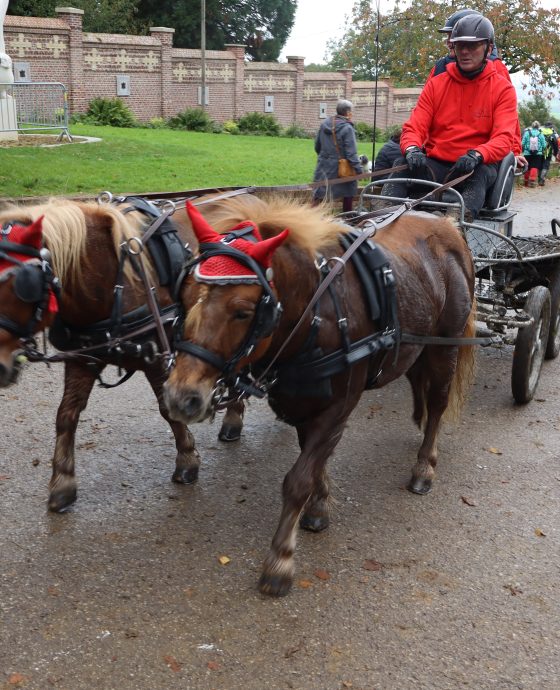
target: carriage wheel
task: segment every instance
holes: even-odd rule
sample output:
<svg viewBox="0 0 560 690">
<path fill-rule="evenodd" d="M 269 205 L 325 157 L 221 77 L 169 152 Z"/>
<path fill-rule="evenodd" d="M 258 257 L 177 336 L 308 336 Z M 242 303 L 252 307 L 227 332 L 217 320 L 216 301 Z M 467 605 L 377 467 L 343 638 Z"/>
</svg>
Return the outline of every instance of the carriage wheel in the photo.
<svg viewBox="0 0 560 690">
<path fill-rule="evenodd" d="M 549 290 L 543 286 L 538 286 L 530 290 L 524 308 L 526 313 L 534 319 L 531 325 L 518 330 L 514 352 L 511 382 L 513 396 L 516 402 L 523 404 L 532 400 L 537 386 L 548 340 L 551 309 L 551 302 Z"/>
<path fill-rule="evenodd" d="M 545 356 L 546 359 L 555 359 L 560 353 L 560 269 L 556 269 L 550 281 L 549 289 L 551 296 L 551 314 L 549 334 L 546 347 Z"/>
</svg>

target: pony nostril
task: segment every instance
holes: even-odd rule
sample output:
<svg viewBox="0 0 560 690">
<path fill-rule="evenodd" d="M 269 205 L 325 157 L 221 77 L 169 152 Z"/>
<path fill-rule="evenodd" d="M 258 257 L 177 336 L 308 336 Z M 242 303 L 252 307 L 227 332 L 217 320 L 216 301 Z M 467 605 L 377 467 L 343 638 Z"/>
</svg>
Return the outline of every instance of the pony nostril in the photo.
<svg viewBox="0 0 560 690">
<path fill-rule="evenodd" d="M 198 416 L 202 410 L 203 404 L 202 396 L 198 393 L 194 392 L 190 392 L 183 397 L 182 403 L 181 407 L 182 407 L 184 413 L 189 417 L 193 418 Z"/>
<path fill-rule="evenodd" d="M 196 419 L 202 412 L 204 408 L 204 402 L 201 394 L 194 390 L 181 390 L 167 382 L 164 386 L 164 401 L 172 418 L 183 421 Z"/>
</svg>

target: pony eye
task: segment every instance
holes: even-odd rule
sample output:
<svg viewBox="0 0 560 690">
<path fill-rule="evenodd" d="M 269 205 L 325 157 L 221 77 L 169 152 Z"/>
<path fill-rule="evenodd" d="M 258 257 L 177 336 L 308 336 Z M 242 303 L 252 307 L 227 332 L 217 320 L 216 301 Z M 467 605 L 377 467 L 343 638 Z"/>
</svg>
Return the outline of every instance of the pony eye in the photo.
<svg viewBox="0 0 560 690">
<path fill-rule="evenodd" d="M 236 309 L 233 315 L 234 320 L 237 320 L 242 321 L 251 319 L 254 313 L 250 310 L 244 309 Z"/>
</svg>

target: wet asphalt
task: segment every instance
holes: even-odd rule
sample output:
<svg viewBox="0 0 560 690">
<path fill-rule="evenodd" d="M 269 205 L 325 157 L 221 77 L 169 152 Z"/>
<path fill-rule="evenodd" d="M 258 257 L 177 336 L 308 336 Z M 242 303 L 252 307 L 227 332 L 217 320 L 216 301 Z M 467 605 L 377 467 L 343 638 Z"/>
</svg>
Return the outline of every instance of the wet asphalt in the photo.
<svg viewBox="0 0 560 690">
<path fill-rule="evenodd" d="M 141 374 L 116 390 L 95 389 L 81 420 L 77 441 L 78 502 L 66 514 L 48 514 L 46 504 L 56 409 L 62 390 L 62 366 L 28 365 L 16 387 L 0 390 L 1 449 L 0 463 L 0 689 L 65 690 L 284 690 L 377 690 L 470 688 L 556 690 L 560 685 L 560 360 L 545 363 L 535 400 L 527 406 L 514 405 L 510 390 L 512 347 L 479 349 L 477 378 L 460 422 L 446 425 L 440 437 L 440 457 L 433 492 L 421 498 L 404 490 L 421 438 L 410 419 L 412 405 L 406 380 L 364 395 L 329 466 L 333 482 L 331 527 L 322 534 L 300 533 L 294 586 L 287 598 L 273 599 L 260 595 L 255 584 L 279 515 L 281 481 L 298 454 L 294 430 L 276 421 L 264 401 L 250 402 L 241 441 L 227 445 L 216 440 L 220 421 L 193 427 L 202 461 L 199 483 L 183 487 L 170 482 L 175 456 L 172 437 Z M 560 218 L 560 184 L 552 182 L 542 189 L 518 191 L 511 207 L 520 212 L 513 229 L 520 234 L 548 233 L 550 217 Z"/>
</svg>

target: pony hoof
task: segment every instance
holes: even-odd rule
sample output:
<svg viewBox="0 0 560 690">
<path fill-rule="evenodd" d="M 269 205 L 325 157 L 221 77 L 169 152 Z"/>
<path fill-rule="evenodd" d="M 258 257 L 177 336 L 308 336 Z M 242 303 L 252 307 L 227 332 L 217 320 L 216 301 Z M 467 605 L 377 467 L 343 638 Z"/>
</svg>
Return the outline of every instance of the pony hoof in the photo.
<svg viewBox="0 0 560 690">
<path fill-rule="evenodd" d="M 426 495 L 431 491 L 432 487 L 432 480 L 430 479 L 416 478 L 411 480 L 407 487 L 410 492 L 420 495 Z"/>
<path fill-rule="evenodd" d="M 329 520 L 328 516 L 316 516 L 303 514 L 300 519 L 299 525 L 302 529 L 313 532 L 321 532 L 329 527 Z"/>
<path fill-rule="evenodd" d="M 278 597 L 287 595 L 291 588 L 292 584 L 292 578 L 287 576 L 269 575 L 263 573 L 260 578 L 259 583 L 259 589 L 261 593 L 270 596 L 276 596 Z"/>
<path fill-rule="evenodd" d="M 198 478 L 199 468 L 197 467 L 193 467 L 191 468 L 177 468 L 174 472 L 172 476 L 172 481 L 182 484 L 192 484 L 196 482 Z"/>
<path fill-rule="evenodd" d="M 77 490 L 73 488 L 73 490 L 65 492 L 60 491 L 51 493 L 48 501 L 48 509 L 49 511 L 58 513 L 63 512 L 71 506 L 77 500 Z"/>
<path fill-rule="evenodd" d="M 241 436 L 241 427 L 227 424 L 224 424 L 221 429 L 217 438 L 221 441 L 226 442 L 238 441 Z"/>
</svg>

